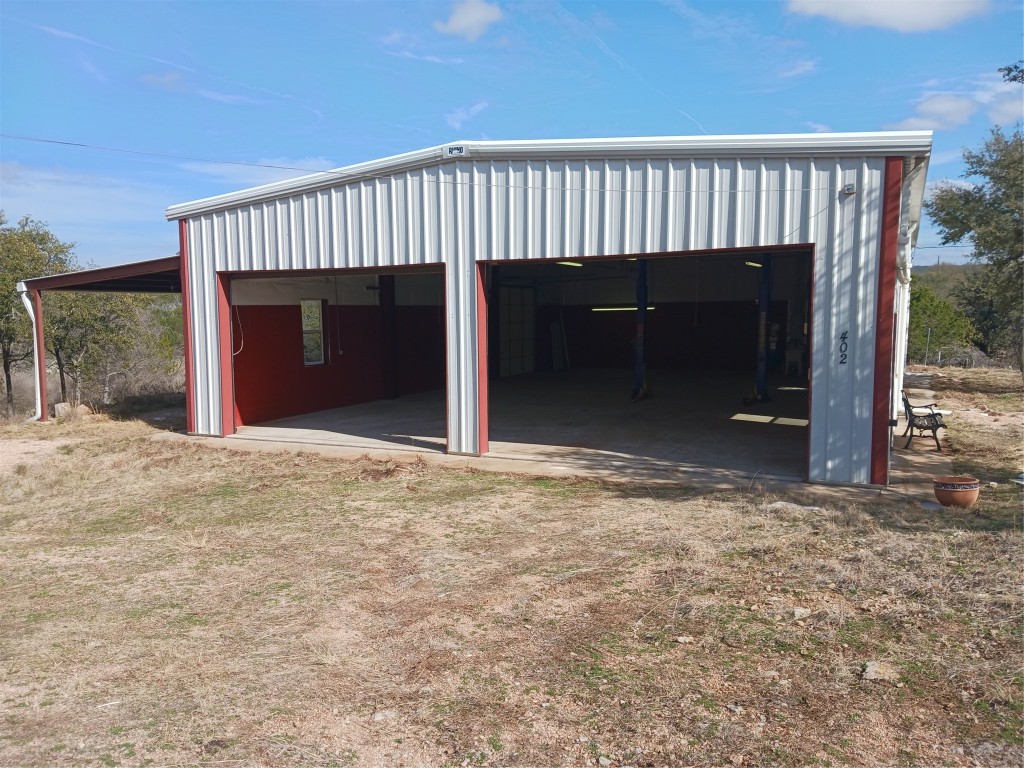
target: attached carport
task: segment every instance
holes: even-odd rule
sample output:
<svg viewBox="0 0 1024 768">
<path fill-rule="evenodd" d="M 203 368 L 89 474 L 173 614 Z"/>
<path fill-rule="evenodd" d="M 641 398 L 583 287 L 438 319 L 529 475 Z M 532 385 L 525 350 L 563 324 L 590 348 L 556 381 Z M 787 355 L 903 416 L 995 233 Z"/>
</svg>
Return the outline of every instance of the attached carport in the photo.
<svg viewBox="0 0 1024 768">
<path fill-rule="evenodd" d="M 35 371 L 35 419 L 46 422 L 49 417 L 46 373 L 45 342 L 42 295 L 46 291 L 70 291 L 128 293 L 181 293 L 181 260 L 178 255 L 164 258 L 137 262 L 121 265 L 27 279 L 18 283 L 17 288 L 33 326 Z"/>
</svg>

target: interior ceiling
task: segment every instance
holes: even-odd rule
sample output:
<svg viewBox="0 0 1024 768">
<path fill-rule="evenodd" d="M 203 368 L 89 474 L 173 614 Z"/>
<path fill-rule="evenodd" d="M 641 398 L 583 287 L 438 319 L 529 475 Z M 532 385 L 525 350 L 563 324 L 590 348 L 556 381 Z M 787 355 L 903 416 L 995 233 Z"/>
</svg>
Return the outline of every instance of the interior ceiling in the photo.
<svg viewBox="0 0 1024 768">
<path fill-rule="evenodd" d="M 501 285 L 530 283 L 571 282 L 607 278 L 622 278 L 635 274 L 636 262 L 640 257 L 625 257 L 617 259 L 607 259 L 567 258 L 563 260 L 518 262 L 503 262 L 499 264 Z M 674 256 L 657 256 L 646 259 L 653 273 L 657 274 L 658 264 L 684 260 L 688 262 L 726 264 L 742 270 L 749 270 L 748 262 L 757 262 L 762 253 L 754 252 L 735 253 L 719 253 L 681 254 Z M 763 254 L 772 253 L 775 264 L 806 260 L 809 254 L 805 251 L 772 252 L 767 250 Z"/>
</svg>

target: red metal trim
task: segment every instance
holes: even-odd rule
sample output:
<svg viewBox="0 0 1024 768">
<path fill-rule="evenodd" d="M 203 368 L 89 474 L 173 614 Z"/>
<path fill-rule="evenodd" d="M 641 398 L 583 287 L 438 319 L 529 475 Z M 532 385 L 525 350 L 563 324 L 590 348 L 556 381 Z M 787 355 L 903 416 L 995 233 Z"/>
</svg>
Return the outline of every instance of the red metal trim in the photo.
<svg viewBox="0 0 1024 768">
<path fill-rule="evenodd" d="M 221 436 L 228 436 L 236 432 L 235 416 L 235 405 L 233 375 L 232 334 L 231 311 L 229 295 L 231 275 L 217 273 L 217 313 L 218 335 L 218 355 L 220 375 L 221 425 Z"/>
<path fill-rule="evenodd" d="M 805 251 L 813 244 L 810 243 L 765 246 L 752 246 L 732 248 L 720 248 L 658 252 L 651 253 L 637 252 L 598 256 L 573 256 L 564 258 L 584 262 L 619 261 L 636 258 L 651 259 L 661 259 L 700 256 L 738 256 L 761 253 L 768 251 L 778 254 Z M 478 259 L 476 264 L 486 264 L 509 265 L 552 263 L 563 259 L 561 257 L 545 257 L 526 259 Z"/>
<path fill-rule="evenodd" d="M 46 353 L 43 323 L 43 309 L 40 290 L 30 290 L 36 322 L 35 327 L 35 340 L 38 353 L 36 361 L 36 373 L 39 384 L 40 398 L 40 422 L 49 421 L 46 367 Z"/>
<path fill-rule="evenodd" d="M 34 290 L 58 290 L 62 289 L 95 290 L 102 290 L 104 286 L 98 285 L 103 283 L 178 271 L 180 256 L 164 258 L 55 275 L 33 278 L 24 281 L 27 288 Z"/>
<path fill-rule="evenodd" d="M 444 278 L 444 300 L 442 308 L 444 320 L 445 362 L 444 368 L 445 374 L 445 453 L 449 453 L 451 443 L 450 424 L 450 393 L 451 379 L 449 371 L 450 351 L 449 331 L 450 327 L 448 283 L 450 279 L 445 269 Z"/>
<path fill-rule="evenodd" d="M 879 272 L 876 312 L 872 436 L 870 483 L 877 485 L 888 485 L 889 454 L 891 439 L 890 414 L 893 356 L 894 305 L 900 210 L 901 206 L 903 158 L 899 157 L 886 157 L 882 213 Z"/>
<path fill-rule="evenodd" d="M 418 265 L 405 265 L 394 267 L 354 267 L 302 269 L 268 270 L 241 270 L 225 271 L 224 274 L 249 278 L 300 277 L 320 277 L 336 275 L 341 276 L 381 276 L 390 275 L 401 276 L 411 274 L 444 274 L 444 264 L 420 264 Z"/>
<path fill-rule="evenodd" d="M 187 220 L 179 220 L 179 268 L 180 272 L 183 330 L 184 368 L 186 411 L 186 431 L 191 434 L 195 433 L 194 384 L 194 369 L 192 353 L 192 331 L 190 293 L 188 263 Z"/>
<path fill-rule="evenodd" d="M 489 407 L 488 348 L 488 320 L 485 275 L 486 265 L 478 262 L 476 272 L 476 310 L 477 386 L 478 430 L 478 454 L 482 455 L 489 452 Z"/>
</svg>

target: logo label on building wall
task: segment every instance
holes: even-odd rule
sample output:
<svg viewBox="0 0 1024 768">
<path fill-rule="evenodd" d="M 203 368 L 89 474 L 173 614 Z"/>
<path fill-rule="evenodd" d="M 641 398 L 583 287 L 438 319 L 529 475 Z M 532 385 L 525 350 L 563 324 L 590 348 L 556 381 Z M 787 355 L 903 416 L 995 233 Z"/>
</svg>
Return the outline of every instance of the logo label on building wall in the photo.
<svg viewBox="0 0 1024 768">
<path fill-rule="evenodd" d="M 449 145 L 445 147 L 444 152 L 445 156 L 449 158 L 462 157 L 468 156 L 468 148 L 464 145 Z"/>
</svg>

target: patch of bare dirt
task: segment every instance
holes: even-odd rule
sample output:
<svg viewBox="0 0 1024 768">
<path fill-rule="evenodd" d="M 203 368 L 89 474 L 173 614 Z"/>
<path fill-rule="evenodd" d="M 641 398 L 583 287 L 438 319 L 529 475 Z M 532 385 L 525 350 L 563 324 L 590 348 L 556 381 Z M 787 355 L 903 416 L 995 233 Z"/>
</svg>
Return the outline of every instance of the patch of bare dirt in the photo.
<svg viewBox="0 0 1024 768">
<path fill-rule="evenodd" d="M 65 438 L 46 440 L 27 438 L 9 438 L 0 440 L 0 475 L 11 472 L 23 472 L 31 465 L 44 459 L 54 454 L 64 446 L 71 445 L 78 441 Z"/>
</svg>

